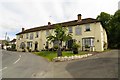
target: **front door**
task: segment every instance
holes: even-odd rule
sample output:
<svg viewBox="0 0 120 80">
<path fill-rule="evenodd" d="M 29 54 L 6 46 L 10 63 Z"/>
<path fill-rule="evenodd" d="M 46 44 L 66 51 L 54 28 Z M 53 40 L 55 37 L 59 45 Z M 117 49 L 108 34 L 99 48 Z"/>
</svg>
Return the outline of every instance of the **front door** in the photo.
<svg viewBox="0 0 120 80">
<path fill-rule="evenodd" d="M 35 51 L 38 50 L 38 42 L 35 42 Z"/>
</svg>

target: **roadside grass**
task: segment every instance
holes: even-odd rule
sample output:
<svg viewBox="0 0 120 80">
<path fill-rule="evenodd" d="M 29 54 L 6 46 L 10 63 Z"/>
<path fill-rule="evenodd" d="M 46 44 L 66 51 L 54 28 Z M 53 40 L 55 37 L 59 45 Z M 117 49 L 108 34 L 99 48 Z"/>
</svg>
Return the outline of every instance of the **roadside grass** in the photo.
<svg viewBox="0 0 120 80">
<path fill-rule="evenodd" d="M 57 52 L 55 51 L 42 51 L 38 52 L 34 52 L 34 54 L 41 56 L 49 60 L 50 61 L 54 60 L 52 59 L 56 57 L 57 57 Z M 80 51 L 79 54 L 73 54 L 73 52 L 71 51 L 63 51 L 62 53 L 63 57 L 66 56 L 70 56 L 79 55 L 83 55 L 88 53 L 86 52 Z"/>
</svg>

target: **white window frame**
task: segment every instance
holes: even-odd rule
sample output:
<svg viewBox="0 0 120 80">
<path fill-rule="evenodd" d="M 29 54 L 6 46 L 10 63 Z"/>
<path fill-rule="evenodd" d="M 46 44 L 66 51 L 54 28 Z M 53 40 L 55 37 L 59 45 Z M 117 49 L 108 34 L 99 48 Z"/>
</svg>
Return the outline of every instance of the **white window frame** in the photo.
<svg viewBox="0 0 120 80">
<path fill-rule="evenodd" d="M 94 38 L 83 38 L 82 42 L 82 46 L 86 46 L 86 45 L 90 46 L 94 46 Z"/>
</svg>

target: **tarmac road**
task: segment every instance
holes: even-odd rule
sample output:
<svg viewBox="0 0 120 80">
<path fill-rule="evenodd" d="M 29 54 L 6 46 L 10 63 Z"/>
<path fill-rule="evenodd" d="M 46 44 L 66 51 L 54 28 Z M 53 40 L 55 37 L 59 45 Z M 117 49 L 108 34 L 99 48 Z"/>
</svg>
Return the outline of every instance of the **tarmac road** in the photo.
<svg viewBox="0 0 120 80">
<path fill-rule="evenodd" d="M 87 58 L 82 59 L 73 61 L 61 62 L 49 62 L 45 59 L 39 56 L 30 53 L 18 52 L 4 51 L 6 50 L 2 51 L 2 69 L 0 71 L 2 71 L 2 77 L 5 78 L 118 78 L 118 56 L 119 50 L 113 50 L 106 52 L 101 53 L 91 56 Z"/>
</svg>

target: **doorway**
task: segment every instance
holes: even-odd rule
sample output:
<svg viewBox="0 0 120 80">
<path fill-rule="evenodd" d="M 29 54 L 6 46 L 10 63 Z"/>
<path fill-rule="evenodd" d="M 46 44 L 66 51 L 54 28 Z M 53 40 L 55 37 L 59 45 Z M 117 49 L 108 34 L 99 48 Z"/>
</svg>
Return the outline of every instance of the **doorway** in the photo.
<svg viewBox="0 0 120 80">
<path fill-rule="evenodd" d="M 35 51 L 39 50 L 38 49 L 38 42 L 35 42 Z"/>
</svg>

